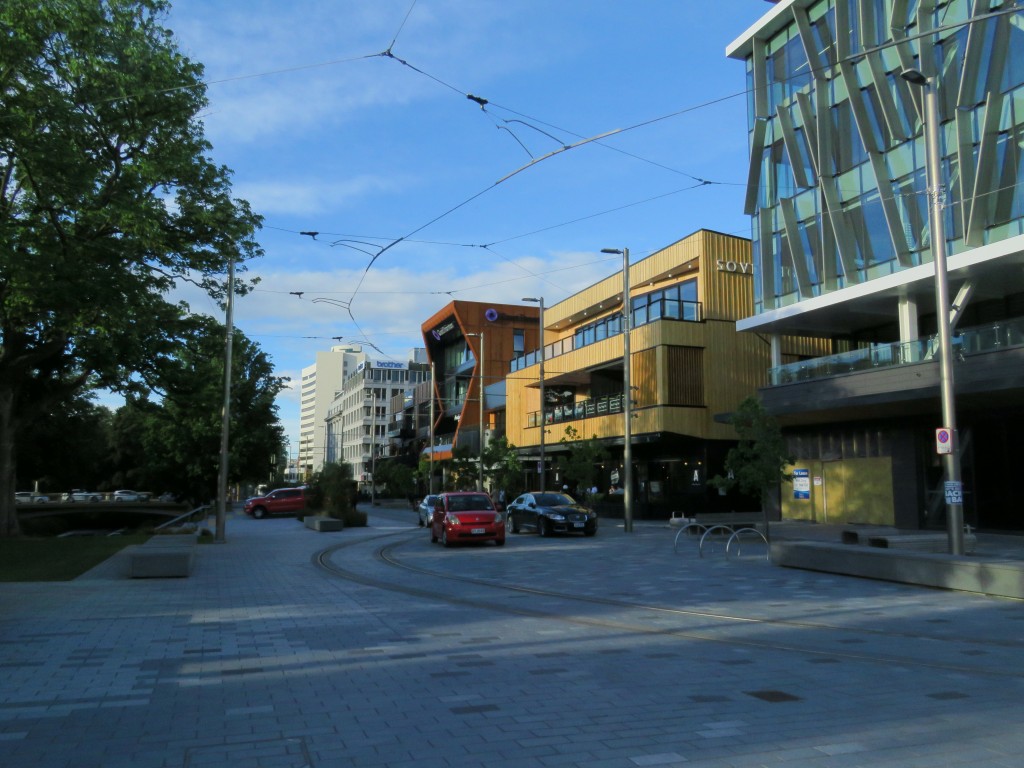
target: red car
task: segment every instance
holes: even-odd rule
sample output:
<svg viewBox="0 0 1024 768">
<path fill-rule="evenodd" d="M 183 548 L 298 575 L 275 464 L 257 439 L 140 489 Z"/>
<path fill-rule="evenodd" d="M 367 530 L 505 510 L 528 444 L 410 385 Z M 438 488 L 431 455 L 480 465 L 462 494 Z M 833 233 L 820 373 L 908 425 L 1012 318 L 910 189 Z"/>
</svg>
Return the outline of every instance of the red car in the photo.
<svg viewBox="0 0 1024 768">
<path fill-rule="evenodd" d="M 251 497 L 244 502 L 244 513 L 258 519 L 271 515 L 295 515 L 305 510 L 306 502 L 303 488 L 285 488 L 272 491 L 263 496 Z"/>
<path fill-rule="evenodd" d="M 459 542 L 480 541 L 494 541 L 496 546 L 503 546 L 505 542 L 505 526 L 503 517 L 487 494 L 478 492 L 454 492 L 440 494 L 435 498 L 431 523 L 431 541 L 436 543 L 440 540 L 446 547 Z"/>
</svg>

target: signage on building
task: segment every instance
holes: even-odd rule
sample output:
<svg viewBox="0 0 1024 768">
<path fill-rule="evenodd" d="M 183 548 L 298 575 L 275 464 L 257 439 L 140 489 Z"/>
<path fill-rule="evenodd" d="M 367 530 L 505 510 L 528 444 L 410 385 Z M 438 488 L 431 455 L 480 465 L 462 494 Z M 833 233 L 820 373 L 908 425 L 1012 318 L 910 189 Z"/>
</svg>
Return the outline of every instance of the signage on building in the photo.
<svg viewBox="0 0 1024 768">
<path fill-rule="evenodd" d="M 810 477 L 808 469 L 794 469 L 792 475 L 794 499 L 810 499 Z"/>
<path fill-rule="evenodd" d="M 394 361 L 378 361 L 380 360 L 374 362 L 374 367 L 378 368 L 393 369 L 406 369 L 406 364 Z"/>
<path fill-rule="evenodd" d="M 732 260 L 717 259 L 716 264 L 717 270 L 721 272 L 727 272 L 752 275 L 752 264 L 745 262 L 739 262 Z"/>
<path fill-rule="evenodd" d="M 440 340 L 441 338 L 455 327 L 455 321 L 453 320 L 445 323 L 432 331 L 432 335 L 436 340 Z"/>
<path fill-rule="evenodd" d="M 947 505 L 962 504 L 963 502 L 962 483 L 959 481 L 945 481 L 944 485 L 945 501 Z"/>
</svg>

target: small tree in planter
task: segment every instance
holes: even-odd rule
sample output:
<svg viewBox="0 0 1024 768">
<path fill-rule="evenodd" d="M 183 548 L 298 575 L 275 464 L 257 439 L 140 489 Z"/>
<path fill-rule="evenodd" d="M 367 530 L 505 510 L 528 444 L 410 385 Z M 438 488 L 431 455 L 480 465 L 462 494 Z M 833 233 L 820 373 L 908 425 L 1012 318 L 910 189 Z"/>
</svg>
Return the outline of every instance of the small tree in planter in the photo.
<svg viewBox="0 0 1024 768">
<path fill-rule="evenodd" d="M 726 491 L 734 489 L 760 499 L 764 516 L 765 536 L 770 542 L 767 496 L 784 480 L 788 480 L 791 476 L 785 469 L 795 461 L 788 453 L 779 426 L 756 396 L 747 396 L 729 418 L 729 422 L 735 427 L 739 440 L 738 444 L 727 452 L 725 463 L 726 476 L 717 475 L 707 482 L 714 487 Z"/>
<path fill-rule="evenodd" d="M 324 510 L 327 516 L 344 521 L 345 527 L 364 527 L 367 523 L 367 515 L 356 508 L 357 485 L 354 479 L 351 465 L 343 462 L 340 463 L 325 464 L 320 474 L 319 485 L 323 492 Z"/>
<path fill-rule="evenodd" d="M 558 458 L 559 472 L 567 483 L 584 490 L 587 498 L 597 476 L 600 464 L 607 459 L 608 451 L 597 441 L 596 434 L 589 440 L 581 436 L 579 432 L 571 426 L 566 426 L 564 435 L 559 442 L 568 448 L 568 454 Z"/>
</svg>

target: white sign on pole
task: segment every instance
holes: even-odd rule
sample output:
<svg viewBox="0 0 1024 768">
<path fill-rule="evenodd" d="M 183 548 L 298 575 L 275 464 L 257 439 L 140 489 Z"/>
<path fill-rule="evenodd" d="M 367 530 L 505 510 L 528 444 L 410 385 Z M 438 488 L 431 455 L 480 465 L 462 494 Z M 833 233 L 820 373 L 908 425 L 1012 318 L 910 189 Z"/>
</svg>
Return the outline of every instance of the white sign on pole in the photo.
<svg viewBox="0 0 1024 768">
<path fill-rule="evenodd" d="M 947 428 L 939 428 L 935 430 L 936 438 L 936 450 L 937 454 L 951 454 L 953 445 L 952 431 Z"/>
</svg>

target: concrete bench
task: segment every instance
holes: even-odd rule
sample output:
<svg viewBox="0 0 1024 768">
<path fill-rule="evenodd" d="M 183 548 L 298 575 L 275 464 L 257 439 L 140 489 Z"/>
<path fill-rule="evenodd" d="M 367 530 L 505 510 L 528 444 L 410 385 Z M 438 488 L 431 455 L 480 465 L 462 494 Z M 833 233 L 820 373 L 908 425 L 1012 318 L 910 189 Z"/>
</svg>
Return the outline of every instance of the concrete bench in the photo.
<svg viewBox="0 0 1024 768">
<path fill-rule="evenodd" d="M 917 533 L 913 534 L 901 534 L 872 536 L 868 538 L 868 546 L 877 548 L 909 550 L 920 552 L 943 553 L 949 551 L 948 535 L 944 533 Z M 975 550 L 977 538 L 973 533 L 964 533 L 964 553 L 971 553 Z"/>
<path fill-rule="evenodd" d="M 868 544 L 870 538 L 898 535 L 898 530 L 892 526 L 873 526 L 865 525 L 844 528 L 841 532 L 841 542 L 844 544 Z"/>
<path fill-rule="evenodd" d="M 318 516 L 306 516 L 304 519 L 304 524 L 306 528 L 320 532 L 335 532 L 344 530 L 344 521 L 334 518 Z"/>
<path fill-rule="evenodd" d="M 129 578 L 173 578 L 188 577 L 194 569 L 197 543 L 195 537 L 190 535 L 168 535 L 153 537 L 143 544 L 127 548 Z"/>
</svg>

